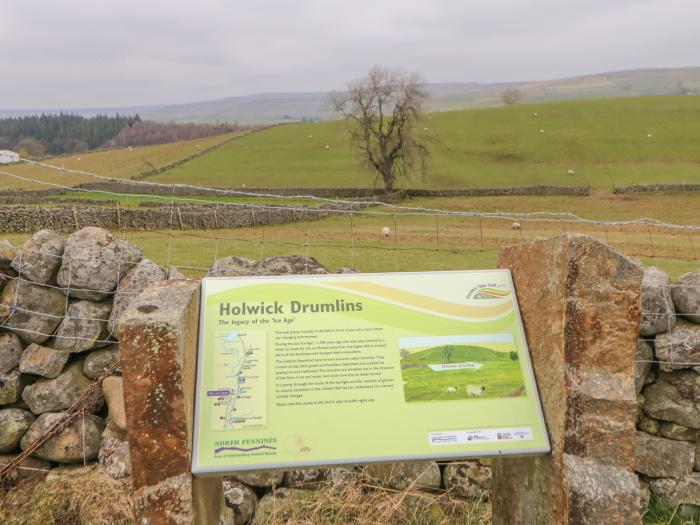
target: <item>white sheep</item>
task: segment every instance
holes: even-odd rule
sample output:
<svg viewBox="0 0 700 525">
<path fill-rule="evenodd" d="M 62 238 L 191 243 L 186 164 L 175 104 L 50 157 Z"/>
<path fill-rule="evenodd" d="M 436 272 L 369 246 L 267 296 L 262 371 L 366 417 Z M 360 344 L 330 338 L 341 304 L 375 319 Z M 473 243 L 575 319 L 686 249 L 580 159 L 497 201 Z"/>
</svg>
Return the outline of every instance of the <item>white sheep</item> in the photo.
<svg viewBox="0 0 700 525">
<path fill-rule="evenodd" d="M 515 222 L 513 223 L 512 224 L 512 229 L 516 231 L 517 231 L 521 230 L 521 226 L 520 223 L 516 222 Z"/>
<path fill-rule="evenodd" d="M 447 387 L 447 393 L 456 393 L 457 391 L 456 387 L 450 386 L 451 387 Z"/>
<path fill-rule="evenodd" d="M 468 385 L 466 388 L 466 392 L 468 396 L 470 396 L 481 397 L 482 393 L 486 390 L 486 387 L 479 385 L 480 386 L 472 385 Z"/>
<path fill-rule="evenodd" d="M 567 173 L 569 174 L 567 175 L 575 175 L 575 171 L 573 169 L 569 169 Z"/>
<path fill-rule="evenodd" d="M 403 386 L 406 386 L 408 384 L 408 380 L 404 380 L 403 382 Z"/>
<path fill-rule="evenodd" d="M 382 233 L 386 239 L 387 238 L 388 238 L 391 232 L 390 228 L 386 226 L 382 228 Z"/>
</svg>

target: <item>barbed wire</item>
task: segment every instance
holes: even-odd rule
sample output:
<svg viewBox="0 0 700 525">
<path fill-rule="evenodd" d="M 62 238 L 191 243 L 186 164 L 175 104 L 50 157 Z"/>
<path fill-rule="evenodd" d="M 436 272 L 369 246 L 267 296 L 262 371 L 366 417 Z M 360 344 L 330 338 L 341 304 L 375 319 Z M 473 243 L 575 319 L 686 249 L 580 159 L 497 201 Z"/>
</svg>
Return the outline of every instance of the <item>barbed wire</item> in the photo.
<svg viewBox="0 0 700 525">
<path fill-rule="evenodd" d="M 36 161 L 20 159 L 26 163 L 59 171 L 87 176 L 114 183 L 153 186 L 173 191 L 179 189 L 214 192 L 229 196 L 260 198 L 270 198 L 284 200 L 304 200 L 319 201 L 335 205 L 346 205 L 350 208 L 324 208 L 324 211 L 341 214 L 364 214 L 386 216 L 404 216 L 419 215 L 480 218 L 511 221 L 577 223 L 601 226 L 618 226 L 641 225 L 691 231 L 700 231 L 700 225 L 684 225 L 665 222 L 657 219 L 646 217 L 630 220 L 621 220 L 615 221 L 584 218 L 570 212 L 537 211 L 533 212 L 492 212 L 464 211 L 419 207 L 400 206 L 377 200 L 359 200 L 333 199 L 307 194 L 287 195 L 198 186 L 187 184 L 168 184 L 116 178 L 78 170 L 72 170 Z M 148 194 L 127 194 L 140 198 L 153 198 L 166 201 L 174 201 L 248 208 L 290 210 L 299 211 L 304 208 L 276 205 L 256 204 L 233 202 L 208 201 L 204 199 Z M 126 194 L 104 190 L 98 190 L 58 184 L 22 176 L 5 171 L 0 171 L 0 175 L 4 175 L 26 182 L 60 188 L 65 190 L 124 197 Z M 388 207 L 391 211 L 353 209 L 362 206 Z"/>
</svg>

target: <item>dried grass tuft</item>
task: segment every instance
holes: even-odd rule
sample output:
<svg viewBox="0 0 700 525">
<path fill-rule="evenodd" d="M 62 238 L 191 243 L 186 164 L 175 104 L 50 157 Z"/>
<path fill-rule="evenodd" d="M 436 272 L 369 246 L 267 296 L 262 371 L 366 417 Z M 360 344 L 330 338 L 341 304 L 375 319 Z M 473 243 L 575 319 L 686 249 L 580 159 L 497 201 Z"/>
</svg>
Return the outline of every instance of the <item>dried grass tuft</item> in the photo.
<svg viewBox="0 0 700 525">
<path fill-rule="evenodd" d="M 52 475 L 48 481 L 38 480 L 26 480 L 13 487 L 0 489 L 0 515 L 4 524 L 13 525 L 66 525 L 70 524 L 93 525 L 120 525 L 133 524 L 134 518 L 131 497 L 131 484 L 130 479 L 115 480 L 93 468 L 61 475 Z"/>
<path fill-rule="evenodd" d="M 487 500 L 466 500 L 455 497 L 447 491 L 426 492 L 417 490 L 396 491 L 379 486 L 368 480 L 359 479 L 342 485 L 333 485 L 329 484 L 320 486 L 311 497 L 295 501 L 293 505 L 285 505 L 282 500 L 280 505 L 275 505 L 275 512 L 262 525 L 329 525 L 334 524 L 359 525 L 486 525 L 491 523 L 491 506 Z"/>
</svg>

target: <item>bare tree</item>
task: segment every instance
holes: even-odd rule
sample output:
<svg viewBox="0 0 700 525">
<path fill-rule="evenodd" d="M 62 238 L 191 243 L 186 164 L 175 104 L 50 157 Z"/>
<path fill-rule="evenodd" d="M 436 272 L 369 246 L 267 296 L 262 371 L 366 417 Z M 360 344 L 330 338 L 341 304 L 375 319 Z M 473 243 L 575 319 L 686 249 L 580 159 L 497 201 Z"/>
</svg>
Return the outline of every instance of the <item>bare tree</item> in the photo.
<svg viewBox="0 0 700 525">
<path fill-rule="evenodd" d="M 508 88 L 502 92 L 501 96 L 501 100 L 504 104 L 508 106 L 517 104 L 522 101 L 523 97 L 523 93 L 519 90 L 515 88 Z"/>
<path fill-rule="evenodd" d="M 394 191 L 397 179 L 410 176 L 417 166 L 424 174 L 429 152 L 425 140 L 417 136 L 416 128 L 423 115 L 427 94 L 424 89 L 424 82 L 420 76 L 376 65 L 363 77 L 349 83 L 346 91 L 330 94 L 330 104 L 348 121 L 351 140 L 361 162 L 380 176 L 387 191 Z"/>
</svg>

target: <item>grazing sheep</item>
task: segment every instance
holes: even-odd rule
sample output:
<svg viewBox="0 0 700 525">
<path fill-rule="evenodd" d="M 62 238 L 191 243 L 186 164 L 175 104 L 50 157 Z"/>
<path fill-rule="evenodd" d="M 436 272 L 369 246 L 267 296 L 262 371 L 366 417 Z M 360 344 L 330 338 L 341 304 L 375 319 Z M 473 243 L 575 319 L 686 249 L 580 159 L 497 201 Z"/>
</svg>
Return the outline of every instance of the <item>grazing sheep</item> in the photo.
<svg viewBox="0 0 700 525">
<path fill-rule="evenodd" d="M 543 133 L 546 131 L 544 129 L 540 129 L 539 132 L 539 133 Z"/>
<path fill-rule="evenodd" d="M 406 386 L 408 384 L 408 380 L 404 380 L 403 382 L 403 386 Z"/>
<path fill-rule="evenodd" d="M 534 113 L 533 114 L 534 117 L 538 117 L 538 113 L 536 112 Z"/>
<path fill-rule="evenodd" d="M 451 387 L 447 387 L 447 392 L 450 393 L 456 393 L 457 391 L 456 387 L 455 387 L 449 386 Z"/>
<path fill-rule="evenodd" d="M 330 145 L 326 145 L 325 148 L 327 150 L 329 150 L 331 148 Z"/>
<path fill-rule="evenodd" d="M 512 229 L 516 231 L 517 231 L 521 230 L 521 226 L 520 223 L 516 222 L 515 222 L 513 223 L 512 224 Z"/>
<path fill-rule="evenodd" d="M 650 133 L 648 133 L 647 138 L 651 139 L 652 138 L 652 134 Z"/>
<path fill-rule="evenodd" d="M 466 392 L 468 396 L 470 396 L 481 397 L 482 393 L 486 390 L 486 387 L 482 386 L 468 385 L 466 388 Z"/>
<path fill-rule="evenodd" d="M 385 226 L 385 227 L 382 228 L 382 233 L 386 239 L 387 238 L 388 238 L 390 234 L 391 231 L 390 228 Z"/>
<path fill-rule="evenodd" d="M 569 169 L 567 173 L 569 174 L 567 175 L 575 175 L 575 171 L 573 169 Z"/>
</svg>

